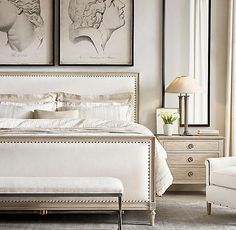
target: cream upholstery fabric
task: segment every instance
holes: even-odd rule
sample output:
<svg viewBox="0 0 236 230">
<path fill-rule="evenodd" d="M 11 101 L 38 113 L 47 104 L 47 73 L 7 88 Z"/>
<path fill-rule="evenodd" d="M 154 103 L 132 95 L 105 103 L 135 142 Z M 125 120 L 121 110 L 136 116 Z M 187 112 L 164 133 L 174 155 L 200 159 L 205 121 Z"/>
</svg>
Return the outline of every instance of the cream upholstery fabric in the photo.
<svg viewBox="0 0 236 230">
<path fill-rule="evenodd" d="M 78 110 L 62 111 L 49 111 L 39 110 L 35 110 L 34 113 L 34 118 L 37 119 L 57 119 L 72 118 L 76 118 L 74 119 L 78 118 L 79 112 L 78 114 Z"/>
<path fill-rule="evenodd" d="M 229 188 L 234 189 L 236 190 L 236 166 L 232 166 L 234 167 L 226 167 L 226 168 L 215 171 L 214 170 L 211 174 L 211 183 L 218 186 L 221 186 Z"/>
<path fill-rule="evenodd" d="M 206 161 L 206 198 L 207 202 L 225 206 L 236 208 L 236 157 L 228 157 L 224 158 L 211 158 Z"/>
<path fill-rule="evenodd" d="M 110 177 L 0 177 L 0 192 L 5 193 L 123 193 L 124 190 L 122 182 L 119 179 Z"/>
</svg>

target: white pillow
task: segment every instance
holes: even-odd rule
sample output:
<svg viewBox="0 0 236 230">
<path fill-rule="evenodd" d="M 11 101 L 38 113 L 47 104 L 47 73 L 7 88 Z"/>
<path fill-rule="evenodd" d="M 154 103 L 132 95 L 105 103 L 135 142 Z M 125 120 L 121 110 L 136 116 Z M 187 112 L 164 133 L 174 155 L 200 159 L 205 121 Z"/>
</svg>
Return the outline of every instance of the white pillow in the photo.
<svg viewBox="0 0 236 230">
<path fill-rule="evenodd" d="M 39 110 L 35 110 L 34 113 L 34 118 L 37 119 L 57 119 L 74 118 L 78 118 L 78 110 L 62 111 L 55 111 L 57 112 L 49 111 Z"/>
<path fill-rule="evenodd" d="M 21 107 L 27 110 L 29 110 L 33 111 L 36 109 L 42 110 L 46 110 L 55 111 L 56 109 L 56 101 L 57 93 L 46 93 L 44 94 L 0 94 L 0 105 L 11 105 Z"/>
<path fill-rule="evenodd" d="M 112 120 L 132 121 L 132 111 L 129 105 L 127 105 L 123 103 L 116 103 L 90 102 L 83 102 L 78 105 L 73 107 L 65 107 L 69 110 L 72 109 L 77 109 L 78 111 L 78 118 L 83 119 L 91 119 Z"/>
<path fill-rule="evenodd" d="M 112 120 L 132 121 L 132 113 L 129 106 L 124 104 L 118 103 L 88 103 L 84 102 L 86 103 L 81 103 L 79 107 L 78 108 L 79 114 L 79 118 L 84 119 L 89 119 L 89 118 L 93 119 Z"/>
<path fill-rule="evenodd" d="M 23 109 L 29 110 L 33 112 L 33 111 L 38 109 L 39 110 L 43 110 L 56 111 L 56 109 L 57 105 L 55 101 L 51 101 L 53 102 L 38 103 L 28 104 L 29 103 L 24 104 L 26 103 L 10 102 L 1 102 L 0 105 L 11 106 L 9 105 L 25 108 Z"/>
<path fill-rule="evenodd" d="M 12 105 L 0 105 L 0 118 L 8 118 L 25 119 L 32 119 L 33 117 L 33 112 L 26 108 Z"/>
</svg>

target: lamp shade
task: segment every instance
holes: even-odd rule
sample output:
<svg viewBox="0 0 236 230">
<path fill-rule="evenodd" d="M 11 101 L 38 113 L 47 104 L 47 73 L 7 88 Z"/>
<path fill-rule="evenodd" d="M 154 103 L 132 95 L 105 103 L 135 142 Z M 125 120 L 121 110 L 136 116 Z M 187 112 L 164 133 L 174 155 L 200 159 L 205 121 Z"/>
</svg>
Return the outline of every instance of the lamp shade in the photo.
<svg viewBox="0 0 236 230">
<path fill-rule="evenodd" d="M 195 93 L 199 93 L 203 91 L 201 87 L 195 79 L 191 77 L 185 76 L 179 76 L 181 77 L 176 77 L 166 89 L 166 92 L 169 93 L 181 93 L 186 94 L 184 93 L 190 94 Z"/>
</svg>

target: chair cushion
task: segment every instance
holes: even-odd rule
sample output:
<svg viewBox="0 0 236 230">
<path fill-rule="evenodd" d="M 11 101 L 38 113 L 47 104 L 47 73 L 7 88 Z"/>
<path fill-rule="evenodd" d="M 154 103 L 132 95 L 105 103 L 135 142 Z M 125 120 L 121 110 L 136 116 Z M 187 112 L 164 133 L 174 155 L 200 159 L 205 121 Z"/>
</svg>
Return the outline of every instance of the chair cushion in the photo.
<svg viewBox="0 0 236 230">
<path fill-rule="evenodd" d="M 229 167 L 222 169 L 214 171 L 211 174 L 211 184 L 213 184 L 219 186 L 225 187 L 227 188 L 236 189 L 236 166 L 231 166 L 233 167 Z"/>
<path fill-rule="evenodd" d="M 0 177 L 0 193 L 60 193 L 118 193 L 123 193 L 123 187 L 122 183 L 119 179 L 110 177 Z"/>
</svg>

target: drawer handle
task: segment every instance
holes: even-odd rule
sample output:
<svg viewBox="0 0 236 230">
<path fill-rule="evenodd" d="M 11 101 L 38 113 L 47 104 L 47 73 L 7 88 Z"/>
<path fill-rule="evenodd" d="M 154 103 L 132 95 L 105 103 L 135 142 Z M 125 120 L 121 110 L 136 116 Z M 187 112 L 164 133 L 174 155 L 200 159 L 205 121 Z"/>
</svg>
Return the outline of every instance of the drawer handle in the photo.
<svg viewBox="0 0 236 230">
<path fill-rule="evenodd" d="M 193 162 L 193 158 L 191 157 L 190 157 L 186 160 L 190 163 L 191 162 Z"/>
<path fill-rule="evenodd" d="M 192 144 L 190 144 L 186 147 L 189 149 L 193 149 L 194 147 L 194 145 Z"/>
<path fill-rule="evenodd" d="M 188 171 L 188 176 L 191 177 L 193 176 L 193 172 L 191 170 L 189 173 Z"/>
</svg>

